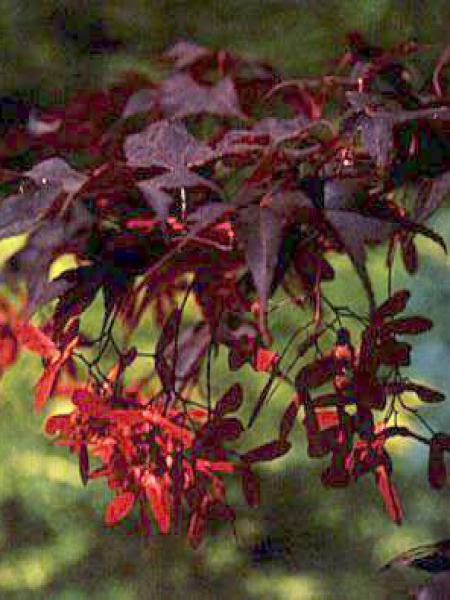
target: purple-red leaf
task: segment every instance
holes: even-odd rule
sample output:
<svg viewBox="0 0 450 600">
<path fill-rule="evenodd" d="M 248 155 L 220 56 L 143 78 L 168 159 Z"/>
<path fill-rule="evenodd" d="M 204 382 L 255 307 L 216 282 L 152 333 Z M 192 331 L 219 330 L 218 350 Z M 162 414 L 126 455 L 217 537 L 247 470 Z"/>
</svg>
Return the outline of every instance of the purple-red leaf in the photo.
<svg viewBox="0 0 450 600">
<path fill-rule="evenodd" d="M 73 169 L 62 159 L 58 157 L 54 157 L 43 161 L 37 164 L 30 170 L 24 173 L 39 186 L 50 186 L 61 187 L 65 192 L 74 194 L 82 187 L 87 180 L 87 176 Z"/>
<path fill-rule="evenodd" d="M 324 190 L 324 208 L 326 217 L 356 265 L 361 266 L 365 261 L 365 244 L 371 242 L 378 242 L 387 239 L 393 230 L 393 224 L 389 222 L 389 219 L 383 220 L 369 214 L 362 214 L 355 204 L 355 196 L 364 193 L 359 180 L 349 179 L 335 179 L 325 183 Z"/>
<path fill-rule="evenodd" d="M 396 228 L 389 218 L 381 219 L 369 213 L 362 214 L 355 201 L 360 195 L 366 193 L 361 187 L 361 180 L 347 179 L 333 179 L 324 184 L 324 210 L 326 218 L 351 259 L 356 270 L 363 284 L 371 305 L 375 304 L 374 295 L 371 282 L 365 266 L 366 258 L 365 244 L 370 243 L 380 242 L 387 239 Z"/>
<path fill-rule="evenodd" d="M 0 240 L 9 237 L 28 232 L 43 216 L 50 208 L 59 195 L 61 190 L 60 185 L 43 185 L 37 189 L 21 192 L 3 198 L 0 204 Z"/>
<path fill-rule="evenodd" d="M 224 117 L 247 119 L 240 108 L 239 100 L 233 80 L 227 76 L 214 85 L 200 85 L 187 73 L 178 73 L 162 81 L 160 102 L 165 116 L 171 118 L 181 118 L 191 115 L 211 114 Z"/>
<path fill-rule="evenodd" d="M 175 380 L 175 387 L 176 391 L 180 391 L 194 376 L 198 371 L 211 341 L 211 334 L 209 326 L 205 323 L 199 323 L 199 324 L 187 327 L 181 331 L 177 341 L 177 352 L 175 356 L 175 339 L 164 350 L 164 354 L 166 363 L 173 370 L 173 362 L 176 357 Z"/>
<path fill-rule="evenodd" d="M 176 173 L 183 172 L 190 168 L 203 165 L 212 158 L 213 152 L 209 147 L 192 136 L 181 123 L 171 122 L 167 120 L 162 120 L 151 124 L 141 132 L 127 137 L 124 145 L 124 149 L 128 164 L 133 167 L 163 167 Z"/>
<path fill-rule="evenodd" d="M 238 240 L 244 247 L 247 264 L 251 274 L 260 299 L 260 323 L 262 330 L 266 331 L 267 302 L 278 258 L 278 254 L 282 239 L 283 221 L 276 213 L 269 208 L 265 208 L 258 206 L 250 206 L 239 211 L 236 226 Z"/>
<path fill-rule="evenodd" d="M 392 158 L 394 148 L 393 133 L 393 128 L 394 120 L 388 116 L 379 116 L 375 115 L 371 117 L 362 115 L 359 121 L 359 125 L 361 130 L 361 134 L 362 142 L 367 152 L 376 163 L 378 167 L 383 168 L 387 167 Z"/>
<path fill-rule="evenodd" d="M 144 88 L 134 93 L 128 100 L 122 114 L 122 118 L 126 119 L 142 112 L 149 112 L 156 106 L 157 100 L 157 93 L 155 89 L 149 88 Z"/>
</svg>

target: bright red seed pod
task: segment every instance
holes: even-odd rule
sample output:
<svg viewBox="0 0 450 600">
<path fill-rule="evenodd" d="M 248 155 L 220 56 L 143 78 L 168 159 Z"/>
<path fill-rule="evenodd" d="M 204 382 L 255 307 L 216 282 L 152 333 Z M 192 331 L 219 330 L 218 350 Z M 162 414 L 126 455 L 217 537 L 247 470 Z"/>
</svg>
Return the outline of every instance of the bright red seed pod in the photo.
<svg viewBox="0 0 450 600">
<path fill-rule="evenodd" d="M 388 512 L 391 518 L 396 524 L 400 525 L 403 519 L 403 512 L 399 496 L 396 487 L 390 478 L 389 469 L 386 464 L 380 464 L 375 471 L 375 478 L 377 487 L 382 497 Z"/>
<path fill-rule="evenodd" d="M 8 367 L 13 364 L 16 360 L 18 351 L 18 344 L 16 338 L 13 333 L 10 326 L 7 323 L 0 325 L 0 370 L 4 369 Z"/>
</svg>

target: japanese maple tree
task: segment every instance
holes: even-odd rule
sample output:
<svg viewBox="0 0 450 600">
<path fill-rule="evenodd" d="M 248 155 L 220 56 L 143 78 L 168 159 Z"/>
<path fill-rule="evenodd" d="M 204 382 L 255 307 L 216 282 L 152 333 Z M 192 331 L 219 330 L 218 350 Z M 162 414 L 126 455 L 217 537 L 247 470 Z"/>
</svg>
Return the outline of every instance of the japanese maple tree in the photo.
<svg viewBox="0 0 450 600">
<path fill-rule="evenodd" d="M 450 49 L 443 50 L 432 74 L 422 84 L 408 66 L 409 57 L 429 50 L 413 42 L 386 49 L 369 46 L 357 32 L 348 35 L 348 49 L 323 77 L 286 80 L 269 64 L 179 41 L 164 56 L 168 76 L 157 82 L 130 73 L 110 89 L 80 94 L 63 106 L 31 114 L 28 124 L 10 128 L 0 143 L 0 238 L 27 234 L 25 245 L 6 262 L 0 278 L 18 294 L 21 308 L 14 310 L 5 299 L 0 302 L 0 369 L 10 367 L 22 347 L 41 356 L 44 370 L 35 387 L 34 409 L 40 413 L 52 396 L 66 396 L 72 402 L 72 412 L 48 416 L 45 431 L 78 456 L 82 483 L 104 477 L 114 496 L 106 508 L 105 523 L 111 527 L 135 511 L 141 532 L 186 532 L 193 547 L 201 543 L 209 518 L 234 522 L 235 512 L 227 500 L 227 482 L 238 477 L 248 505 L 259 505 L 259 482 L 254 466 L 287 454 L 298 427 L 306 431 L 308 457 L 328 459 L 321 476 L 325 487 L 353 486 L 361 476 L 371 473 L 391 518 L 400 525 L 403 515 L 388 448 L 391 439 L 406 436 L 429 446 L 429 483 L 434 489 L 446 485 L 445 453 L 450 450 L 450 435 L 433 430 L 405 395 L 413 393 L 425 404 L 444 401 L 443 394 L 410 379 L 403 369 L 410 364 L 411 338 L 432 328 L 430 319 L 406 312 L 410 291 L 393 287 L 392 267 L 397 254 L 411 275 L 420 267 L 416 236 L 426 236 L 446 251 L 442 237 L 425 223 L 443 203 L 450 187 L 450 110 L 446 72 Z M 358 313 L 351 303 L 338 307 L 325 295 L 323 284 L 341 276 L 329 262 L 334 254 L 347 254 L 367 295 L 367 312 Z M 238 372 L 246 363 L 266 382 L 258 398 L 249 398 L 240 382 L 213 398 L 210 371 L 219 350 L 227 352 L 229 370 Z M 278 435 L 244 451 L 238 449 L 280 382 L 292 389 L 285 399 Z M 299 320 L 285 348 L 278 351 L 270 323 L 273 309 L 289 301 Z M 373 246 L 385 250 L 386 295 L 378 302 L 365 259 Z M 154 348 L 142 348 L 133 343 L 133 333 L 147 327 L 149 313 L 159 328 Z M 103 318 L 97 331 L 86 330 L 82 317 L 99 293 L 103 300 Z M 76 266 L 49 280 L 54 261 L 68 253 L 75 257 Z M 427 435 L 398 423 L 401 413 L 412 414 Z"/>
</svg>

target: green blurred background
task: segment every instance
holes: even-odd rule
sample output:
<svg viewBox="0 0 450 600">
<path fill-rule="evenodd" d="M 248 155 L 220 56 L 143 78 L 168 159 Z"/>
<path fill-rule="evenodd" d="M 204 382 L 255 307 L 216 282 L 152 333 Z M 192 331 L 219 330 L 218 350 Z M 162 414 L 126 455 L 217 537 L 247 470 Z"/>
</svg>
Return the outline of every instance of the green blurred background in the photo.
<svg viewBox="0 0 450 600">
<path fill-rule="evenodd" d="M 293 436 L 294 447 L 288 456 L 260 469 L 263 495 L 261 509 L 247 509 L 239 489 L 232 489 L 231 500 L 238 506 L 238 545 L 228 529 L 213 528 L 200 550 L 193 552 L 183 538 L 156 538 L 147 543 L 130 534 L 126 524 L 110 531 L 101 524 L 109 493 L 100 481 L 81 487 L 76 459 L 55 446 L 42 434 L 42 418 L 36 418 L 31 411 L 32 387 L 39 374 L 40 361 L 25 353 L 0 382 L 0 598 L 7 600 L 38 599 L 73 600 L 216 599 L 309 600 L 406 599 L 408 587 L 425 578 L 400 571 L 381 576 L 375 572 L 382 563 L 403 549 L 450 535 L 449 486 L 439 493 L 429 490 L 426 479 L 426 452 L 409 443 L 391 444 L 397 481 L 407 517 L 401 529 L 389 522 L 370 476 L 348 490 L 325 490 L 318 481 L 323 462 L 307 460 L 303 431 L 298 428 Z M 11 99 L 44 106 L 77 90 L 110 83 L 122 71 L 132 69 L 151 74 L 156 71 L 151 59 L 180 37 L 270 60 L 288 75 L 320 72 L 329 60 L 341 52 L 345 32 L 358 27 L 377 43 L 394 43 L 413 36 L 433 45 L 431 54 L 436 57 L 448 34 L 450 3 L 445 0 L 380 0 L 292 1 L 130 0 L 126 2 L 85 0 L 0 0 L 0 91 L 2 120 L 14 118 L 9 106 Z M 413 280 L 396 269 L 395 287 L 407 286 L 412 290 L 411 311 L 423 313 L 436 321 L 433 331 L 416 340 L 411 374 L 450 395 L 450 372 L 448 365 L 450 342 L 450 287 L 448 259 L 430 243 L 421 240 L 421 271 Z M 338 283 L 327 287 L 330 296 L 348 303 L 349 289 L 355 306 L 363 304 L 361 289 L 347 261 L 339 257 L 334 264 L 342 271 Z M 247 442 L 270 438 L 282 409 L 288 401 L 287 391 L 281 388 Z M 219 395 L 230 382 L 243 378 L 250 405 L 266 378 L 253 376 L 248 369 L 223 377 L 218 361 L 212 388 Z M 289 310 L 276 311 L 273 326 L 281 345 L 302 316 Z M 282 550 L 268 562 L 252 559 L 251 547 L 269 535 Z M 450 409 L 446 405 L 422 409 L 436 429 L 450 430 Z M 369 266 L 379 286 L 380 299 L 385 288 L 382 253 L 374 252 Z M 443 211 L 432 222 L 450 244 L 450 216 Z M 98 323 L 100 306 L 98 301 L 84 320 L 84 327 Z M 4 259 L 12 250 L 11 242 L 1 242 L 0 253 Z M 148 344 L 145 332 L 140 339 Z"/>
</svg>

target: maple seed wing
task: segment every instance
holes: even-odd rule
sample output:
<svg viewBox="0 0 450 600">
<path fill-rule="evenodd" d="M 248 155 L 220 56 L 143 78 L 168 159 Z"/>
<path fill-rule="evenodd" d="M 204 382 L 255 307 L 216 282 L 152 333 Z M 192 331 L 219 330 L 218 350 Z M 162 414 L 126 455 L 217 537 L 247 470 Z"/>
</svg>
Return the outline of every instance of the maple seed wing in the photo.
<svg viewBox="0 0 450 600">
<path fill-rule="evenodd" d="M 86 443 L 82 443 L 80 447 L 79 460 L 79 469 L 80 475 L 83 485 L 87 485 L 89 478 L 89 459 L 87 447 Z"/>
<path fill-rule="evenodd" d="M 135 495 L 131 492 L 125 492 L 117 495 L 108 505 L 105 514 L 105 524 L 109 526 L 113 526 L 126 517 L 133 507 L 135 502 Z"/>
</svg>

